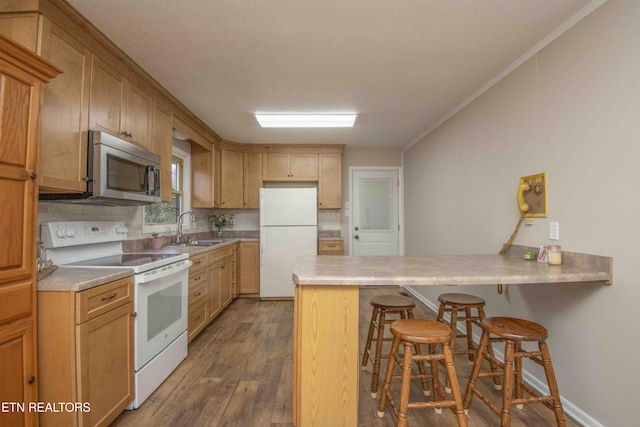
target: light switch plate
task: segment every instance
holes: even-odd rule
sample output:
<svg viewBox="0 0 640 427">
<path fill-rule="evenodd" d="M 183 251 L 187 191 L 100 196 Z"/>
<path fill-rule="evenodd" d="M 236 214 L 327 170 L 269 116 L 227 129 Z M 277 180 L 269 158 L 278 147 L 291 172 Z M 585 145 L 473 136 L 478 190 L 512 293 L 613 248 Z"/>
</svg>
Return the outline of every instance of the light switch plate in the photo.
<svg viewBox="0 0 640 427">
<path fill-rule="evenodd" d="M 559 240 L 559 223 L 557 222 L 549 222 L 549 239 L 552 240 Z"/>
</svg>

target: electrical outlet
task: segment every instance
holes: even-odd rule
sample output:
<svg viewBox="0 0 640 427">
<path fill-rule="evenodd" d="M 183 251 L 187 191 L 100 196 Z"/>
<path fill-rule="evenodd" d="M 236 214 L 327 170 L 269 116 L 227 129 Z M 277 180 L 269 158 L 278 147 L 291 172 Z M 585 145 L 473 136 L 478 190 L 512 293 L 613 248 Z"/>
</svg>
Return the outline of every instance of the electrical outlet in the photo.
<svg viewBox="0 0 640 427">
<path fill-rule="evenodd" d="M 557 222 L 549 222 L 549 239 L 552 240 L 559 240 L 559 223 Z"/>
</svg>

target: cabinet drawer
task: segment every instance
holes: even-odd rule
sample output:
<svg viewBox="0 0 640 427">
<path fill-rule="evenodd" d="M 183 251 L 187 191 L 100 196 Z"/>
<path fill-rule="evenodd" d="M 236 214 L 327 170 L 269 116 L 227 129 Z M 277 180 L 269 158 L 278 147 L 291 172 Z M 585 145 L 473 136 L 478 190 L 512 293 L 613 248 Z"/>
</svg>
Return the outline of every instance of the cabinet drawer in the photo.
<svg viewBox="0 0 640 427">
<path fill-rule="evenodd" d="M 343 241 L 319 241 L 319 251 L 318 251 L 320 255 L 344 255 L 344 245 Z"/>
<path fill-rule="evenodd" d="M 212 264 L 228 256 L 234 255 L 233 254 L 236 245 L 229 245 L 227 246 L 222 248 L 216 249 L 210 252 L 209 260 L 209 264 Z"/>
<path fill-rule="evenodd" d="M 133 300 L 133 278 L 129 277 L 80 292 L 76 293 L 76 324 L 80 324 L 86 321 L 94 318 L 128 302 Z"/>
<path fill-rule="evenodd" d="M 208 306 L 207 301 L 208 300 L 204 299 L 199 302 L 189 305 L 188 320 L 188 341 L 190 341 L 207 325 L 208 321 Z"/>
<path fill-rule="evenodd" d="M 201 280 L 194 285 L 193 286 L 190 280 L 189 287 L 189 296 L 188 303 L 190 304 L 195 302 L 202 298 L 206 297 L 208 293 L 207 291 L 208 287 L 208 280 Z M 202 273 L 207 273 L 206 271 Z M 208 274 L 205 276 L 208 277 Z"/>
<path fill-rule="evenodd" d="M 191 294 L 191 289 L 202 285 L 208 283 L 208 269 L 203 268 L 196 271 L 193 271 L 191 268 L 189 271 L 189 291 Z"/>
<path fill-rule="evenodd" d="M 204 253 L 188 258 L 192 261 L 192 265 L 190 268 L 190 272 L 193 271 L 197 270 L 206 266 L 207 256 L 208 258 L 208 253 Z"/>
</svg>

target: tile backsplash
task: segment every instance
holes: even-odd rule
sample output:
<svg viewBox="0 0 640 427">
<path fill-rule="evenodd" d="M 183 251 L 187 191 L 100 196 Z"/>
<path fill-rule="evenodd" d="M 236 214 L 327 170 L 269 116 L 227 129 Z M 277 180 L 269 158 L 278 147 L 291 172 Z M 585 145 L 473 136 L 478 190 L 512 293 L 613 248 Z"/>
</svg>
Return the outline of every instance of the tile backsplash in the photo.
<svg viewBox="0 0 640 427">
<path fill-rule="evenodd" d="M 128 236 L 130 240 L 147 238 L 151 235 L 142 233 L 142 224 L 143 206 L 107 206 L 46 202 L 40 201 L 38 212 L 38 224 L 50 221 L 79 220 L 100 220 L 123 221 L 129 230 Z M 234 214 L 234 231 L 248 231 L 259 230 L 259 210 L 229 210 L 224 212 Z M 318 231 L 339 231 L 341 227 L 340 219 L 341 215 L 341 210 L 321 210 L 318 215 Z M 212 231 L 213 227 L 208 219 L 211 214 L 223 211 L 208 209 L 192 209 L 196 220 L 187 233 Z"/>
</svg>

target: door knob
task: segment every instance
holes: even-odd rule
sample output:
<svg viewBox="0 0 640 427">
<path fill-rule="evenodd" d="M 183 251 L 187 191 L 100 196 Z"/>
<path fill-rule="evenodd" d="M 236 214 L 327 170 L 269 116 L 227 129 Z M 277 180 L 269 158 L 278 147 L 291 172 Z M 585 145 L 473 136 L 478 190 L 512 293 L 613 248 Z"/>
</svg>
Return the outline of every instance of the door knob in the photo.
<svg viewBox="0 0 640 427">
<path fill-rule="evenodd" d="M 356 226 L 355 229 L 355 231 L 359 231 L 359 227 Z"/>
<path fill-rule="evenodd" d="M 354 237 L 357 241 L 359 239 L 359 235 L 355 235 Z"/>
</svg>

